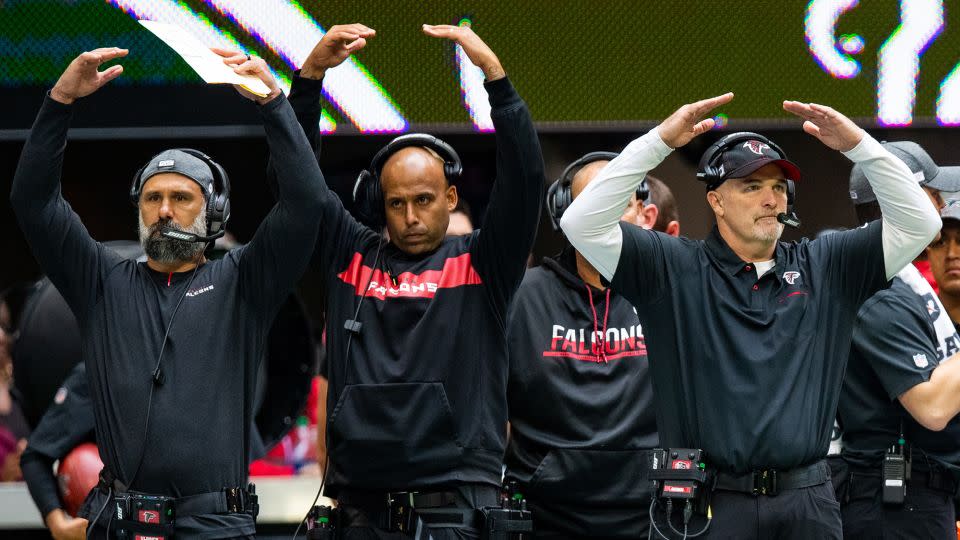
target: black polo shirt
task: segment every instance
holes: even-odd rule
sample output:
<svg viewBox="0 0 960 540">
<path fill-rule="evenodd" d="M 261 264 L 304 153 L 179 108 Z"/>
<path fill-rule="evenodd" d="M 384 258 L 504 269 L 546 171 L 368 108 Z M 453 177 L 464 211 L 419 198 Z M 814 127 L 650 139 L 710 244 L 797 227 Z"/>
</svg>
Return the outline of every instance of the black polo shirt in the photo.
<svg viewBox="0 0 960 540">
<path fill-rule="evenodd" d="M 809 241 L 776 244 L 775 267 L 758 279 L 754 264 L 742 261 L 726 244 L 715 227 L 705 241 L 677 238 L 621 223 L 623 246 L 611 287 L 637 306 L 647 343 L 656 402 L 657 423 L 662 446 L 703 448 L 712 467 L 740 473 L 759 468 L 789 469 L 819 460 L 826 455 L 847 355 L 836 354 L 849 349 L 853 324 L 860 304 L 886 284 L 880 221 L 867 226 Z"/>
<path fill-rule="evenodd" d="M 913 449 L 913 469 L 929 470 L 931 463 L 937 462 L 956 474 L 960 471 L 960 418 L 954 417 L 941 432 L 930 431 L 915 421 L 898 400 L 899 396 L 917 385 L 927 381 L 939 363 L 960 350 L 960 335 L 955 333 L 944 340 L 945 347 L 939 348 L 934 323 L 940 311 L 928 309 L 928 298 L 918 295 L 903 281 L 895 279 L 889 289 L 880 292 L 865 302 L 859 314 L 837 414 L 844 427 L 844 446 L 842 455 L 851 465 L 879 470 L 885 449 L 897 441 L 902 426 L 904 437 Z"/>
</svg>

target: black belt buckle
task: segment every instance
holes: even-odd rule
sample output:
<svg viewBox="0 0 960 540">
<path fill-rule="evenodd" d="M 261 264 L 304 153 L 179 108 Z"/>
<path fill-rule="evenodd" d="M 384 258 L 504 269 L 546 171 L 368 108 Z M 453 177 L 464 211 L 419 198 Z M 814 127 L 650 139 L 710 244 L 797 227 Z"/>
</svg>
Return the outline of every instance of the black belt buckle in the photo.
<svg viewBox="0 0 960 540">
<path fill-rule="evenodd" d="M 767 469 L 762 470 L 753 472 L 753 487 L 752 494 L 755 496 L 760 495 L 771 496 L 775 496 L 779 493 L 778 478 L 777 470 Z"/>
<path fill-rule="evenodd" d="M 388 528 L 389 532 L 413 533 L 415 528 L 414 497 L 414 492 L 400 492 L 387 494 L 388 517 L 389 521 Z"/>
</svg>

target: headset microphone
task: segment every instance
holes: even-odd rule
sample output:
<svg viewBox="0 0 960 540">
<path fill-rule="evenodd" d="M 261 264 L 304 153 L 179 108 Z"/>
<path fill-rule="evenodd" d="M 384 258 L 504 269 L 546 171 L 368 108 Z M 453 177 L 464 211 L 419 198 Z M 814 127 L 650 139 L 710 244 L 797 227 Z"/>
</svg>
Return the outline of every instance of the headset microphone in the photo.
<svg viewBox="0 0 960 540">
<path fill-rule="evenodd" d="M 221 230 L 214 234 L 207 236 L 201 236 L 193 233 L 167 228 L 166 228 L 161 231 L 161 235 L 168 238 L 185 242 L 210 242 L 225 235 L 225 231 Z"/>
<path fill-rule="evenodd" d="M 785 212 L 779 213 L 776 217 L 778 222 L 791 227 L 798 228 L 801 224 L 801 223 L 796 214 L 792 210 L 787 213 Z"/>
</svg>

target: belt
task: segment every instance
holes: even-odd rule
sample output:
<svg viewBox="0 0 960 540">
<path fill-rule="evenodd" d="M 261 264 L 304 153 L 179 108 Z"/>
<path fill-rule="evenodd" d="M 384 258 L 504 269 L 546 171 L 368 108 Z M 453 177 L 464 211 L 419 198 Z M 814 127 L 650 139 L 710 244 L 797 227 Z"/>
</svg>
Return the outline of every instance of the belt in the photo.
<svg viewBox="0 0 960 540">
<path fill-rule="evenodd" d="M 882 489 L 882 479 L 879 471 L 858 467 L 851 467 L 848 484 L 848 498 L 867 498 L 875 496 Z M 951 473 L 944 470 L 918 470 L 914 468 L 911 473 L 911 480 L 907 480 L 908 486 L 920 486 L 952 496 L 957 495 L 958 486 Z"/>
<path fill-rule="evenodd" d="M 173 499 L 176 517 L 183 517 L 210 514 L 247 513 L 256 518 L 259 512 L 258 498 L 253 483 L 246 488 L 240 487 L 232 487 L 210 492 L 201 493 Z M 97 487 L 106 494 L 111 488 L 115 494 L 129 492 L 134 494 L 151 495 L 146 493 L 131 491 L 106 469 L 102 469 Z"/>
<path fill-rule="evenodd" d="M 403 532 L 411 532 L 418 519 L 426 524 L 448 524 L 455 527 L 464 527 L 480 529 L 482 524 L 481 517 L 476 509 L 456 506 L 462 504 L 463 498 L 457 491 L 415 492 L 385 492 L 341 491 L 338 496 L 341 524 L 347 527 L 372 527 Z"/>
<path fill-rule="evenodd" d="M 756 495 L 775 496 L 785 490 L 805 488 L 822 484 L 831 480 L 831 470 L 824 459 L 813 464 L 788 470 L 763 469 L 737 475 L 723 472 L 717 472 L 714 488 L 718 490 L 732 491 Z"/>
</svg>

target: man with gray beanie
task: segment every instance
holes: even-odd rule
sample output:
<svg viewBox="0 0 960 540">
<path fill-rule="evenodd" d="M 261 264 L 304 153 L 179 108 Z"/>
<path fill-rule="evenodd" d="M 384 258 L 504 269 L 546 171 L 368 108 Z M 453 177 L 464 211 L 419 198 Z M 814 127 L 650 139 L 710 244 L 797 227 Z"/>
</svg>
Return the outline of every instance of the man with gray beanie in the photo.
<svg viewBox="0 0 960 540">
<path fill-rule="evenodd" d="M 138 208 L 140 237 L 147 255 L 146 262 L 127 261 L 93 239 L 60 193 L 60 178 L 69 121 L 76 100 L 92 93 L 123 72 L 118 64 L 99 72 L 100 64 L 127 55 L 126 49 L 105 48 L 83 53 L 72 62 L 46 97 L 22 152 L 10 200 L 36 259 L 73 309 L 82 330 L 82 355 L 86 364 L 100 453 L 105 465 L 99 488 L 92 491 L 80 513 L 90 520 L 89 537 L 104 538 L 123 531 L 123 537 L 252 538 L 255 534 L 256 498 L 246 486 L 254 387 L 268 332 L 279 307 L 308 264 L 318 231 L 323 177 L 301 127 L 262 59 L 219 51 L 238 74 L 257 76 L 271 91 L 263 97 L 237 91 L 256 102 L 265 127 L 278 186 L 278 201 L 249 243 L 212 262 L 204 259 L 204 247 L 221 233 L 230 214 L 227 172 L 201 152 L 187 149 L 165 150 L 134 176 L 129 195 Z"/>
<path fill-rule="evenodd" d="M 838 422 L 843 428 L 843 448 L 839 460 L 833 460 L 834 485 L 841 510 L 845 538 L 947 538 L 955 534 L 954 494 L 957 490 L 960 471 L 960 387 L 960 339 L 948 314 L 925 278 L 913 265 L 908 265 L 893 278 L 891 285 L 866 301 L 859 310 L 838 409 Z M 883 142 L 884 147 L 906 164 L 937 209 L 944 207 L 941 191 L 960 191 L 960 167 L 939 167 L 916 142 Z M 859 163 L 850 174 L 850 196 L 862 225 L 881 218 L 880 207 Z"/>
</svg>

